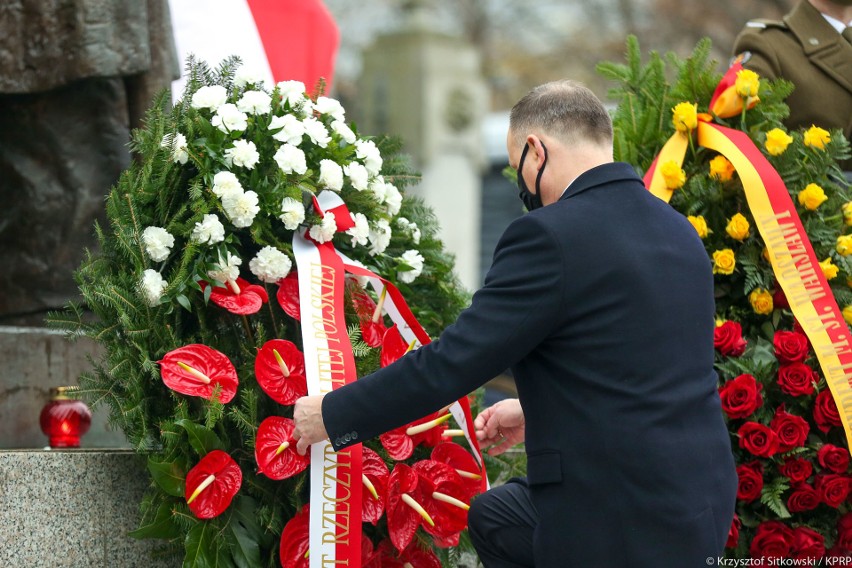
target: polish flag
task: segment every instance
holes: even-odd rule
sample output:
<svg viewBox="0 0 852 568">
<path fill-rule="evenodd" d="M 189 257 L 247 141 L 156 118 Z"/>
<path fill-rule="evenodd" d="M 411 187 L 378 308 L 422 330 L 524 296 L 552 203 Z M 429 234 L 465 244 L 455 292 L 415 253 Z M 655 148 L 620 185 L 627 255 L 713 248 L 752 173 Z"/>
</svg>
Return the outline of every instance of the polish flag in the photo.
<svg viewBox="0 0 852 568">
<path fill-rule="evenodd" d="M 222 60 L 231 55 L 239 55 L 245 69 L 264 78 L 268 88 L 283 80 L 297 80 L 303 83 L 311 94 L 320 78 L 324 78 L 326 95 L 331 91 L 335 58 L 340 40 L 340 34 L 332 16 L 322 0 L 170 0 L 170 8 L 176 47 L 184 75 L 186 71 L 183 67 L 190 53 L 215 69 Z M 184 76 L 172 84 L 173 99 L 177 99 L 182 94 L 186 80 Z"/>
</svg>

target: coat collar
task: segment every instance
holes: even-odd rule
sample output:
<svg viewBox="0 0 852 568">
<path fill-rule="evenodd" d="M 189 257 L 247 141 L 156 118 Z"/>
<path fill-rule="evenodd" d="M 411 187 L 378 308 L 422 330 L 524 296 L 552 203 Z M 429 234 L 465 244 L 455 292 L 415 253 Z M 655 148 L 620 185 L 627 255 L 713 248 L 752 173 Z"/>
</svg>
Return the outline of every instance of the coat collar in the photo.
<svg viewBox="0 0 852 568">
<path fill-rule="evenodd" d="M 819 11 L 806 1 L 802 1 L 783 19 L 800 43 L 804 53 L 814 65 L 819 68 L 847 90 L 852 92 L 852 45 L 841 36 L 825 19 Z"/>
<path fill-rule="evenodd" d="M 565 200 L 577 195 L 589 189 L 614 182 L 625 181 L 634 181 L 644 187 L 643 182 L 631 165 L 623 162 L 612 162 L 597 166 L 583 173 L 575 179 L 563 193 L 559 201 Z"/>
</svg>

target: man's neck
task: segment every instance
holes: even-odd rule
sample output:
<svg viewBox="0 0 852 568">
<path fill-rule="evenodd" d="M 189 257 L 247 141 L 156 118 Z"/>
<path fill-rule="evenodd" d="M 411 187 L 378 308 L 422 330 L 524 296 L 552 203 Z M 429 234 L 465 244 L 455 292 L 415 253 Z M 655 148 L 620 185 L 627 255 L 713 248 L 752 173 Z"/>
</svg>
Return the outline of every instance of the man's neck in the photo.
<svg viewBox="0 0 852 568">
<path fill-rule="evenodd" d="M 838 20 L 842 22 L 848 26 L 852 21 L 852 5 L 848 6 L 842 6 L 828 0 L 808 0 L 812 6 L 822 13 Z"/>
</svg>

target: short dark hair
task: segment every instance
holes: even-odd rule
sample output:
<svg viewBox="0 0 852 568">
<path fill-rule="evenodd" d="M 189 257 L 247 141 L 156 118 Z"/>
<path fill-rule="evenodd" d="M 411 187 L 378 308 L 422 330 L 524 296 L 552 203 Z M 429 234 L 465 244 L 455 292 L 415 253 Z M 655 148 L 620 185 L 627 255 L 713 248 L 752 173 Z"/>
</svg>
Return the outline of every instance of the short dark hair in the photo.
<svg viewBox="0 0 852 568">
<path fill-rule="evenodd" d="M 523 145 L 523 139 L 534 130 L 538 130 L 569 144 L 576 143 L 586 140 L 605 145 L 611 145 L 613 136 L 612 121 L 606 109 L 593 92 L 579 82 L 568 80 L 562 80 L 543 84 L 535 88 L 517 102 L 511 110 L 510 119 L 510 128 L 519 145 Z"/>
</svg>

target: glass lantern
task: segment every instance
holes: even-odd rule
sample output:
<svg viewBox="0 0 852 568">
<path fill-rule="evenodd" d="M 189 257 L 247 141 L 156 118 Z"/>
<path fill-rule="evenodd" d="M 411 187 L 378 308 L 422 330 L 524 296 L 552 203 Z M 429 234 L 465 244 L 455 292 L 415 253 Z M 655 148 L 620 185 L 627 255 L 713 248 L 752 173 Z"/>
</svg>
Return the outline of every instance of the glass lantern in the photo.
<svg viewBox="0 0 852 568">
<path fill-rule="evenodd" d="M 49 447 L 54 448 L 80 448 L 80 439 L 89 429 L 91 422 L 91 411 L 85 403 L 77 398 L 78 387 L 70 386 L 64 387 L 55 387 L 50 389 L 50 400 L 43 408 L 40 415 L 40 424 L 42 432 L 49 437 Z"/>
</svg>

